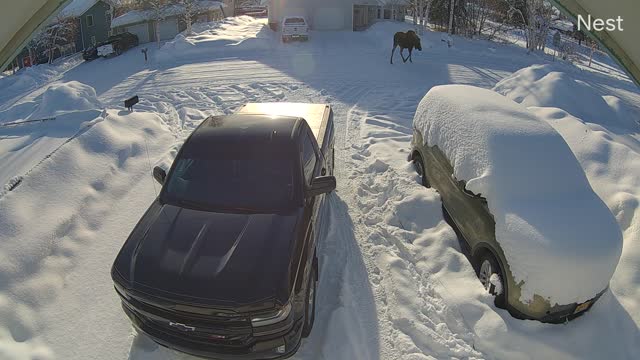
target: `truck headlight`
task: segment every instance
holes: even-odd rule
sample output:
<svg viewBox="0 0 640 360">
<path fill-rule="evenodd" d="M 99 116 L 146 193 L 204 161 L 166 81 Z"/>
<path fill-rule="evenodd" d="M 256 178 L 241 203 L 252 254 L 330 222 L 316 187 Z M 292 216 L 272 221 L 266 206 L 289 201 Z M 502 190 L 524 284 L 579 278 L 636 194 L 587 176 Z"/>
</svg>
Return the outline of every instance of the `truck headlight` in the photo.
<svg viewBox="0 0 640 360">
<path fill-rule="evenodd" d="M 255 316 L 251 318 L 251 322 L 254 327 L 258 327 L 272 325 L 283 321 L 287 319 L 292 310 L 292 306 L 290 302 L 283 307 L 279 310 L 272 313 L 263 314 Z"/>
</svg>

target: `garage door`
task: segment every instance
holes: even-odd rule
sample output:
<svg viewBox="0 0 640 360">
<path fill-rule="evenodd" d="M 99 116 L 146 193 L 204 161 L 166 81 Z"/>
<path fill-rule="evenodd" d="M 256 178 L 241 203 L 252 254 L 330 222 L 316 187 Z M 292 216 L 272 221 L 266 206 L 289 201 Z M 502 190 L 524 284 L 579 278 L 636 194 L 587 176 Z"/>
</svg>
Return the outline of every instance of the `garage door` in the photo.
<svg viewBox="0 0 640 360">
<path fill-rule="evenodd" d="M 317 8 L 314 12 L 313 21 L 314 29 L 321 30 L 341 30 L 345 28 L 344 20 L 345 20 L 344 14 L 341 8 Z"/>
<path fill-rule="evenodd" d="M 148 26 L 145 22 L 144 24 L 140 24 L 126 27 L 126 30 L 131 33 L 137 35 L 139 40 L 139 43 L 146 43 L 150 41 L 149 36 Z"/>
<path fill-rule="evenodd" d="M 160 36 L 160 40 L 172 40 L 178 33 L 178 23 L 176 19 L 165 20 L 161 21 L 159 26 Z"/>
</svg>

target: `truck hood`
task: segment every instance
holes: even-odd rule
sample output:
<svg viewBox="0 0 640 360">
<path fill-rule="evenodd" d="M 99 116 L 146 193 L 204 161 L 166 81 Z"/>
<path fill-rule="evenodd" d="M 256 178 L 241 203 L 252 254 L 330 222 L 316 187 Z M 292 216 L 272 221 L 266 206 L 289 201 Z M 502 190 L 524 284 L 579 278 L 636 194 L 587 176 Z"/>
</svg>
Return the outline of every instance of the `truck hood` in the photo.
<svg viewBox="0 0 640 360">
<path fill-rule="evenodd" d="M 114 264 L 114 270 L 127 281 L 129 288 L 176 301 L 209 306 L 232 307 L 270 300 L 286 301 L 290 293 L 290 286 L 297 264 L 294 264 L 293 246 L 298 235 L 298 213 L 285 215 L 271 214 L 248 214 L 220 213 L 188 209 L 160 203 L 156 201 L 140 221 L 123 247 Z"/>
</svg>

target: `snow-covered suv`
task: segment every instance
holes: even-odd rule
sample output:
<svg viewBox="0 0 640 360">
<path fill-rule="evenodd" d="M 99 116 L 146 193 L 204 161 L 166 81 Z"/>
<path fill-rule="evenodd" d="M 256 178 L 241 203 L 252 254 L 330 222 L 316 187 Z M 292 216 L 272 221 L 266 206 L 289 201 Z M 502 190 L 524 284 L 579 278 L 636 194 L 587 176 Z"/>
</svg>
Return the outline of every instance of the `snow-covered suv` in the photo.
<svg viewBox="0 0 640 360">
<path fill-rule="evenodd" d="M 444 217 L 454 228 L 460 237 L 480 280 L 495 298 L 496 306 L 506 308 L 514 317 L 550 322 L 564 322 L 584 313 L 592 306 L 607 288 L 621 255 L 622 235 L 615 218 L 605 204 L 593 191 L 577 159 L 560 134 L 521 105 L 493 91 L 470 86 L 448 85 L 433 87 L 420 103 L 415 115 L 411 154 L 409 158 L 414 164 L 423 184 L 438 191 L 442 200 Z"/>
<path fill-rule="evenodd" d="M 308 24 L 306 20 L 303 16 L 293 16 L 291 17 L 285 17 L 282 22 L 282 38 L 283 42 L 287 42 L 293 40 L 299 40 L 308 41 Z"/>
</svg>

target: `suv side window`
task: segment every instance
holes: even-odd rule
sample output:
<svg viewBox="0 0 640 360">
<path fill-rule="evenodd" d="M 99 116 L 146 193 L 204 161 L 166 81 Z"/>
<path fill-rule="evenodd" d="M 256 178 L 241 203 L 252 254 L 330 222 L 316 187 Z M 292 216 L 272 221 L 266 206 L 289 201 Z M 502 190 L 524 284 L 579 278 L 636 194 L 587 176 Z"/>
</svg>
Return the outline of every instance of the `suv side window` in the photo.
<svg viewBox="0 0 640 360">
<path fill-rule="evenodd" d="M 303 165 L 305 180 L 307 184 L 310 184 L 311 180 L 314 176 L 314 171 L 317 160 L 316 155 L 312 141 L 309 136 L 308 132 L 304 135 L 303 146 Z"/>
</svg>

